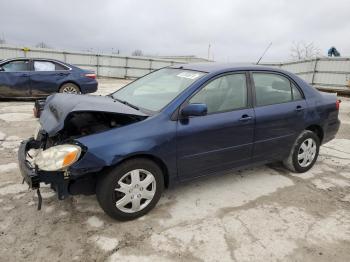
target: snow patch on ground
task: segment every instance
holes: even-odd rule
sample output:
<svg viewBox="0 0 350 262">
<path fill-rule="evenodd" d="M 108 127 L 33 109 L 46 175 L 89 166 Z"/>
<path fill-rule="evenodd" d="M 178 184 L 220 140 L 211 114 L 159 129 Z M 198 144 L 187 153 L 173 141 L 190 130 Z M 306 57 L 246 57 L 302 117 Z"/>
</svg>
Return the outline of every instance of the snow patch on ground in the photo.
<svg viewBox="0 0 350 262">
<path fill-rule="evenodd" d="M 164 207 L 158 212 L 165 212 L 169 213 L 171 217 L 164 220 L 160 220 L 160 224 L 170 225 L 205 217 L 214 213 L 217 209 L 228 207 L 238 207 L 243 205 L 260 197 L 271 194 L 282 188 L 295 185 L 292 180 L 265 166 L 247 170 L 241 172 L 237 172 L 217 178 L 213 177 L 206 180 L 196 181 L 197 186 L 189 185 L 184 185 L 173 190 L 169 190 L 165 193 L 168 198 L 175 199 L 174 204 L 170 206 L 166 204 L 167 198 L 163 197 L 158 205 Z"/>
<path fill-rule="evenodd" d="M 45 213 L 52 213 L 54 211 L 54 207 L 52 206 L 47 207 L 45 209 Z"/>
<path fill-rule="evenodd" d="M 20 140 L 22 139 L 17 136 L 8 136 L 6 139 L 6 141 L 15 141 Z"/>
<path fill-rule="evenodd" d="M 4 140 L 6 136 L 6 134 L 0 131 L 0 141 Z"/>
<path fill-rule="evenodd" d="M 104 222 L 102 220 L 95 216 L 91 216 L 91 218 L 90 216 L 86 222 L 89 226 L 98 228 L 103 226 L 104 224 Z"/>
<path fill-rule="evenodd" d="M 4 164 L 0 165 L 0 173 L 6 173 L 13 170 L 18 168 L 18 167 L 17 163 L 6 163 L 8 164 Z"/>
<path fill-rule="evenodd" d="M 33 114 L 25 113 L 3 113 L 5 114 L 0 114 L 0 119 L 6 122 L 23 121 L 32 121 L 34 118 Z"/>
<path fill-rule="evenodd" d="M 66 211 L 60 211 L 58 215 L 60 216 L 64 216 L 68 215 L 68 212 Z"/>
<path fill-rule="evenodd" d="M 141 262 L 139 261 L 146 262 L 170 262 L 175 260 L 165 258 L 165 257 L 154 255 L 143 256 L 129 255 L 123 255 L 119 250 L 118 253 L 115 253 L 111 255 L 107 261 L 110 262 L 121 262 L 119 261 L 127 262 Z"/>
<path fill-rule="evenodd" d="M 13 184 L 3 187 L 0 188 L 0 195 L 15 194 L 17 194 L 28 190 L 28 185 L 24 184 Z"/>
<path fill-rule="evenodd" d="M 318 189 L 327 190 L 331 188 L 340 187 L 346 187 L 350 186 L 350 183 L 347 181 L 343 179 L 334 178 L 330 177 L 323 177 L 319 179 L 315 179 L 311 181 L 313 185 L 317 187 Z"/>
<path fill-rule="evenodd" d="M 17 199 L 15 200 L 20 199 L 22 198 L 22 197 L 26 195 L 26 193 L 21 193 L 23 194 L 18 194 L 13 197 L 13 199 Z"/>
<path fill-rule="evenodd" d="M 53 197 L 57 195 L 56 194 L 54 191 L 44 192 L 46 191 L 42 192 L 41 191 L 41 195 L 43 199 L 48 199 Z M 37 198 L 37 194 L 35 194 L 36 199 Z"/>
<path fill-rule="evenodd" d="M 111 251 L 116 248 L 119 242 L 116 238 L 112 238 L 103 236 L 99 236 L 97 235 L 89 238 L 89 241 L 96 244 L 98 247 L 99 248 L 104 251 Z"/>
<path fill-rule="evenodd" d="M 197 259 L 205 261 L 223 261 L 283 261 L 299 247 L 299 240 L 306 240 L 310 245 L 325 245 L 334 244 L 350 240 L 350 212 L 344 210 L 335 212 L 322 219 L 316 218 L 307 213 L 303 209 L 295 207 L 285 207 L 275 204 L 263 205 L 245 210 L 235 211 L 225 214 L 222 219 L 218 218 L 205 219 L 195 224 L 180 225 L 168 229 L 159 233 L 154 233 L 151 237 L 151 244 L 154 250 L 160 253 L 165 253 L 173 255 L 190 253 Z M 115 254 L 113 258 L 123 258 Z"/>
<path fill-rule="evenodd" d="M 4 206 L 2 209 L 5 211 L 9 211 L 15 208 L 15 206 L 11 205 L 7 206 Z"/>
</svg>

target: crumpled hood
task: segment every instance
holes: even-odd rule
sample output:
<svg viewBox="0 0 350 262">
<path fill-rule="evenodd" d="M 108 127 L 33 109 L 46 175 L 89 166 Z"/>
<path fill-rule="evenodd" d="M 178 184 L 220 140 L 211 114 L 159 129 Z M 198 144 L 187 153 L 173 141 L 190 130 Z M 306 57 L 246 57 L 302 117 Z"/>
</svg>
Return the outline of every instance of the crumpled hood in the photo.
<svg viewBox="0 0 350 262">
<path fill-rule="evenodd" d="M 129 115 L 144 116 L 148 116 L 140 111 L 119 102 L 110 97 L 104 96 L 85 95 L 67 94 L 56 94 L 49 96 L 46 100 L 45 106 L 39 120 L 42 127 L 48 134 L 50 136 L 54 135 L 64 127 L 65 120 L 70 113 L 75 112 L 83 112 L 81 111 L 89 112 L 103 112 L 123 114 Z"/>
</svg>

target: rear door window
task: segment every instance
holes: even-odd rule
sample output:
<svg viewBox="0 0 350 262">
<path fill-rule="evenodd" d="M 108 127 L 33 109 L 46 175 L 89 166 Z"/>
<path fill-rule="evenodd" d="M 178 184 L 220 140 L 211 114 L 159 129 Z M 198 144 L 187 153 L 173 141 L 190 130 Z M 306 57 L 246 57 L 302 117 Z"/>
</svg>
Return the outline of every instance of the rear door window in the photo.
<svg viewBox="0 0 350 262">
<path fill-rule="evenodd" d="M 34 61 L 34 70 L 37 71 L 56 71 L 67 70 L 67 68 L 60 64 L 54 62 L 48 61 Z"/>
<path fill-rule="evenodd" d="M 17 61 L 12 61 L 7 63 L 3 65 L 2 66 L 5 72 L 17 72 L 26 71 L 30 71 L 29 62 L 28 60 L 15 60 Z"/>
<path fill-rule="evenodd" d="M 267 105 L 278 104 L 288 102 L 295 100 L 299 100 L 303 98 L 301 93 L 297 87 L 287 78 L 278 74 L 268 73 L 257 73 L 253 73 L 253 77 L 255 88 L 256 106 L 263 106 Z"/>
</svg>

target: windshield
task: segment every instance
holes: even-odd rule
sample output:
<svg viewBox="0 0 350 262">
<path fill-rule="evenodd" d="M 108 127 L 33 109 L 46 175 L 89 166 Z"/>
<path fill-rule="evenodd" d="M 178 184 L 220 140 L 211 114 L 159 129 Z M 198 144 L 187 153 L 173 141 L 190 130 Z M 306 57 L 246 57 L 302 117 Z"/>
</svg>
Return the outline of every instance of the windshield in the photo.
<svg viewBox="0 0 350 262">
<path fill-rule="evenodd" d="M 169 68 L 164 69 L 161 69 L 147 75 L 133 82 L 112 94 L 112 97 L 123 102 L 125 102 L 133 106 L 145 109 L 151 111 L 159 111 L 190 85 L 206 73 L 188 70 Z"/>
</svg>

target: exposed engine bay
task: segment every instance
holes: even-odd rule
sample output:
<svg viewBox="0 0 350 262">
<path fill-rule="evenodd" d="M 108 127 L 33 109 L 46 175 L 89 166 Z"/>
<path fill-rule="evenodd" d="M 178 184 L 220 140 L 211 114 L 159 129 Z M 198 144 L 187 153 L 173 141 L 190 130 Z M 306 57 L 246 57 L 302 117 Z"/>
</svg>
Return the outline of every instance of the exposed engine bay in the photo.
<svg viewBox="0 0 350 262">
<path fill-rule="evenodd" d="M 105 131 L 109 129 L 116 128 L 131 124 L 145 119 L 145 117 L 140 116 L 126 115 L 114 113 L 96 112 L 74 112 L 69 115 L 65 121 L 64 129 L 60 131 L 61 135 L 64 137 L 76 138 L 77 137 L 89 135 L 96 133 Z"/>
<path fill-rule="evenodd" d="M 86 111 L 84 112 L 73 112 L 68 115 L 64 122 L 64 128 L 55 135 L 51 137 L 47 137 L 45 148 L 70 140 L 72 140 L 84 136 L 90 135 L 101 132 L 106 131 L 110 129 L 117 128 L 144 120 L 147 116 L 128 115 L 115 113 L 103 112 Z"/>
</svg>

